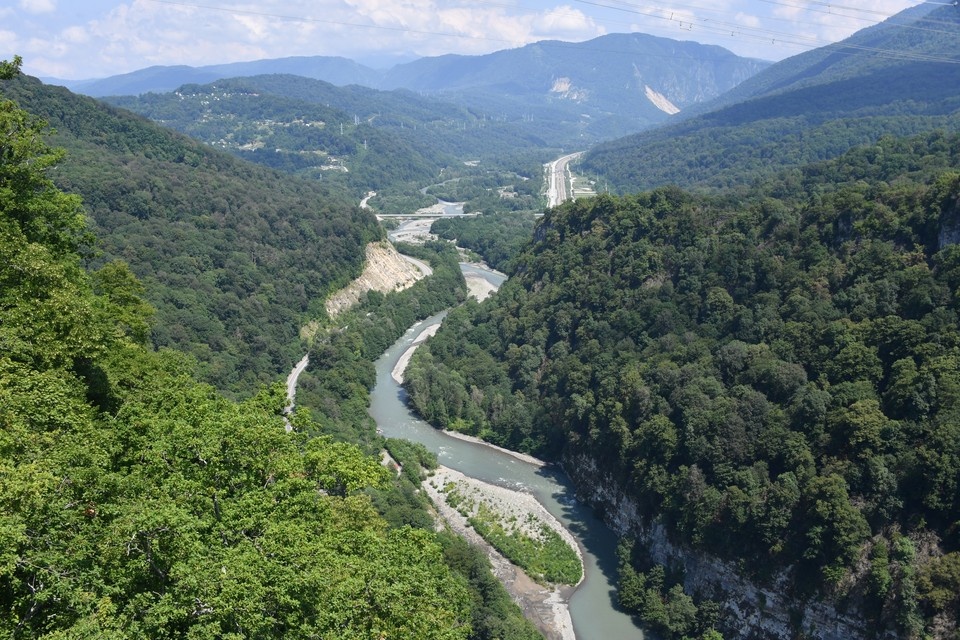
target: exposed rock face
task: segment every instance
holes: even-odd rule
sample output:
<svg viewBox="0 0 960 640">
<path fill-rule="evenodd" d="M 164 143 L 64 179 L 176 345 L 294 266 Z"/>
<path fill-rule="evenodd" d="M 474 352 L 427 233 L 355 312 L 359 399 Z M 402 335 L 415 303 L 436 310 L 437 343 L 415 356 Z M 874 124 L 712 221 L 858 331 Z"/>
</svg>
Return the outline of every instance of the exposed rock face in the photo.
<svg viewBox="0 0 960 640">
<path fill-rule="evenodd" d="M 738 574 L 735 565 L 704 553 L 674 544 L 661 524 L 643 521 L 635 503 L 611 477 L 599 468 L 595 460 L 586 455 L 573 455 L 566 458 L 563 466 L 577 487 L 578 497 L 603 512 L 606 523 L 619 534 L 632 536 L 647 549 L 654 561 L 663 565 L 683 568 L 685 590 L 690 593 L 715 600 L 721 604 L 722 630 L 725 638 L 790 640 L 799 637 L 823 640 L 864 640 L 868 637 L 865 620 L 854 613 L 842 613 L 830 603 L 814 601 L 804 602 L 791 597 L 788 592 L 789 574 L 781 571 L 769 584 L 759 585 Z"/>
<path fill-rule="evenodd" d="M 390 243 L 386 242 L 369 243 L 366 248 L 366 260 L 363 273 L 348 286 L 332 295 L 325 303 L 326 312 L 332 317 L 355 304 L 359 301 L 363 293 L 373 290 L 383 293 L 402 290 L 411 286 L 425 275 L 422 270 L 402 257 Z"/>
<path fill-rule="evenodd" d="M 644 87 L 646 97 L 660 110 L 670 115 L 674 115 L 680 112 L 679 108 L 671 102 L 663 95 L 659 93 L 646 84 Z"/>
<path fill-rule="evenodd" d="M 587 100 L 589 96 L 588 92 L 573 85 L 570 78 L 566 77 L 560 77 L 554 79 L 550 92 L 558 94 L 560 98 L 571 100 L 575 102 L 583 102 Z"/>
</svg>

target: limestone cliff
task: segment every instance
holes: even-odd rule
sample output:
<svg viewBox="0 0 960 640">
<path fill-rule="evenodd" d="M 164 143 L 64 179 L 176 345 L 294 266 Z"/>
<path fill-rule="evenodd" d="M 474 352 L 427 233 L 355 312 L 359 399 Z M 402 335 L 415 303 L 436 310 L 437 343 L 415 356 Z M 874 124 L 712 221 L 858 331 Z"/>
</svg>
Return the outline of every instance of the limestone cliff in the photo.
<svg viewBox="0 0 960 640">
<path fill-rule="evenodd" d="M 619 534 L 633 537 L 647 549 L 653 561 L 666 566 L 683 569 L 685 592 L 721 602 L 722 630 L 726 639 L 756 639 L 789 640 L 798 637 L 821 640 L 864 640 L 869 637 L 864 619 L 854 611 L 842 612 L 830 602 L 809 600 L 801 601 L 788 594 L 789 573 L 781 572 L 764 585 L 757 584 L 741 574 L 734 564 L 672 542 L 662 524 L 644 521 L 636 504 L 592 458 L 586 455 L 572 455 L 565 459 L 563 467 L 576 485 L 578 497 L 602 513 L 607 524 Z"/>
</svg>

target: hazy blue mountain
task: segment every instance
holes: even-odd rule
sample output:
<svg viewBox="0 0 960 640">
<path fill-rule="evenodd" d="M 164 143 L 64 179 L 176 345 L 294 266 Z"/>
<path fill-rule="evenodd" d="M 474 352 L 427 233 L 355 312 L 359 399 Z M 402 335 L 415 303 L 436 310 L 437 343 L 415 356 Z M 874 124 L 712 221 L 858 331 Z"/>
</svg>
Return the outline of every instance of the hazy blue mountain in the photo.
<svg viewBox="0 0 960 640">
<path fill-rule="evenodd" d="M 171 91 L 186 84 L 206 84 L 220 79 L 271 74 L 296 75 L 340 86 L 355 85 L 384 90 L 407 90 L 477 112 L 481 120 L 522 123 L 526 133 L 543 138 L 549 145 L 586 147 L 597 141 L 625 135 L 668 121 L 671 115 L 718 96 L 770 65 L 766 62 L 739 57 L 722 48 L 640 34 L 612 34 L 581 43 L 546 41 L 480 56 L 448 55 L 417 60 L 380 71 L 340 57 L 302 57 L 199 67 L 154 67 L 102 80 L 61 83 L 78 92 L 97 97 Z"/>
<path fill-rule="evenodd" d="M 515 123 L 492 120 L 479 111 L 402 90 L 382 91 L 356 85 L 338 87 L 324 81 L 283 74 L 272 74 L 220 80 L 203 85 L 187 84 L 172 92 L 102 98 L 106 102 L 135 112 L 213 146 L 227 150 L 246 159 L 296 173 L 304 173 L 347 184 L 354 193 L 361 194 L 372 189 L 382 193 L 406 183 L 426 184 L 445 166 L 457 161 L 455 157 L 494 161 L 499 167 L 508 164 L 508 158 L 529 157 L 537 166 L 557 151 L 532 132 L 538 123 Z"/>
<path fill-rule="evenodd" d="M 485 109 L 483 105 L 460 105 L 404 89 L 385 91 L 357 85 L 338 87 L 326 82 L 285 75 L 264 75 L 237 80 L 265 93 L 337 109 L 360 121 L 380 130 L 386 129 L 413 145 L 425 155 L 443 159 L 453 155 L 475 159 L 492 157 L 502 161 L 506 156 L 551 149 L 551 145 L 561 146 L 560 135 L 536 122 L 525 122 L 522 118 L 512 119 L 498 117 L 494 108 Z"/>
<path fill-rule="evenodd" d="M 911 135 L 935 129 L 960 130 L 960 59 L 955 48 L 960 39 L 960 10 L 947 6 L 924 12 L 914 8 L 885 23 L 864 30 L 839 43 L 787 59 L 759 73 L 712 103 L 713 109 L 668 126 L 598 145 L 584 160 L 584 170 L 598 174 L 619 191 L 632 191 L 670 183 L 685 186 L 721 187 L 753 180 L 760 174 L 784 167 L 835 157 L 853 147 L 873 143 L 883 135 Z"/>
<path fill-rule="evenodd" d="M 129 73 L 106 78 L 76 81 L 61 80 L 53 78 L 42 79 L 47 84 L 63 86 L 75 92 L 94 97 L 114 94 L 135 95 L 152 91 L 169 91 L 185 83 L 201 83 L 210 82 L 218 78 L 216 73 L 184 65 L 174 66 L 154 66 Z"/>
<path fill-rule="evenodd" d="M 205 84 L 220 79 L 274 73 L 291 74 L 326 81 L 336 85 L 361 84 L 370 86 L 376 84 L 382 73 L 351 60 L 340 57 L 316 56 L 301 56 L 196 67 L 184 66 L 157 66 L 103 79 L 72 82 L 51 80 L 52 84 L 61 84 L 77 92 L 94 97 L 114 95 L 137 95 L 149 92 L 162 92 L 171 91 L 185 84 Z"/>
<path fill-rule="evenodd" d="M 656 107 L 645 95 L 648 87 L 682 109 L 721 94 L 768 66 L 768 62 L 740 57 L 720 47 L 632 33 L 606 35 L 581 43 L 546 41 L 480 56 L 450 55 L 421 59 L 391 68 L 380 85 L 384 88 L 405 88 L 417 91 L 453 91 L 482 88 L 501 91 L 509 95 L 535 95 L 554 100 L 565 100 L 583 105 L 605 104 L 616 108 L 640 101 Z"/>
<path fill-rule="evenodd" d="M 720 95 L 768 66 L 767 62 L 739 57 L 724 48 L 639 34 L 611 34 L 580 43 L 547 41 L 481 56 L 450 55 L 423 59 L 395 67 L 386 74 L 380 86 L 384 88 L 400 88 L 433 93 L 444 99 L 499 109 L 508 117 L 539 118 L 544 108 L 560 111 L 568 122 L 577 123 L 586 142 L 641 129 L 666 121 L 672 114 Z"/>
<path fill-rule="evenodd" d="M 729 91 L 688 111 L 686 115 L 702 113 L 750 99 L 826 84 L 857 76 L 866 76 L 876 71 L 885 72 L 893 62 L 911 60 L 921 62 L 930 57 L 952 57 L 956 49 L 956 30 L 951 27 L 950 14 L 957 11 L 943 11 L 940 17 L 930 15 L 937 7 L 927 4 L 922 4 L 903 11 L 880 24 L 860 30 L 844 41 L 793 56 L 753 76 Z M 946 25 L 940 23 L 941 18 L 946 18 Z"/>
</svg>

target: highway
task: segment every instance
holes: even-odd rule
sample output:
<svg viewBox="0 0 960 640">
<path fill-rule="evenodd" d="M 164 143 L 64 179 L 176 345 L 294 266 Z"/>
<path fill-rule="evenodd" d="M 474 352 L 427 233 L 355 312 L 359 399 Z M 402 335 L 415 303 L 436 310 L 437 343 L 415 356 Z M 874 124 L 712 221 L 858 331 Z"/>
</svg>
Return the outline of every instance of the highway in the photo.
<svg viewBox="0 0 960 640">
<path fill-rule="evenodd" d="M 573 197 L 572 188 L 572 178 L 568 169 L 568 164 L 584 152 L 577 152 L 565 155 L 545 165 L 547 184 L 548 207 L 554 207 Z"/>
</svg>

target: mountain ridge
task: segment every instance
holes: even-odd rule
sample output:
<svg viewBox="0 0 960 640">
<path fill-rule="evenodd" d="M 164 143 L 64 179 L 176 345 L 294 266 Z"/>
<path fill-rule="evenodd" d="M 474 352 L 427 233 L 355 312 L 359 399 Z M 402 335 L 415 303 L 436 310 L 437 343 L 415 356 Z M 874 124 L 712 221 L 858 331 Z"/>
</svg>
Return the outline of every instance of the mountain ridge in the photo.
<svg viewBox="0 0 960 640">
<path fill-rule="evenodd" d="M 168 92 L 187 84 L 205 84 L 229 78 L 281 73 L 311 78 L 342 87 L 355 85 L 383 91 L 405 90 L 423 94 L 433 99 L 517 121 L 544 116 L 561 129 L 566 144 L 588 145 L 597 140 L 610 139 L 667 122 L 675 112 L 718 96 L 769 65 L 766 61 L 740 57 L 721 47 L 634 33 L 605 35 L 580 43 L 544 41 L 476 56 L 451 54 L 419 59 L 379 72 L 344 58 L 320 57 L 287 58 L 204 67 L 155 67 L 93 82 L 67 84 L 71 89 L 96 97 Z"/>
<path fill-rule="evenodd" d="M 68 152 L 50 175 L 61 189 L 82 196 L 91 227 L 100 239 L 98 260 L 124 259 L 145 286 L 147 299 L 158 311 L 151 339 L 155 347 L 177 347 L 199 360 L 201 377 L 226 392 L 243 393 L 287 370 L 302 349 L 298 326 L 322 313 L 320 303 L 330 291 L 344 286 L 361 272 L 365 245 L 383 234 L 372 214 L 359 209 L 351 197 L 329 184 L 290 176 L 241 160 L 129 112 L 24 76 L 4 84 L 4 95 L 48 122 L 57 131 L 52 140 Z"/>
<path fill-rule="evenodd" d="M 604 178 L 622 192 L 670 184 L 711 189 L 752 180 L 787 166 L 831 158 L 855 146 L 873 143 L 883 135 L 911 135 L 937 128 L 960 129 L 960 59 L 955 56 L 955 44 L 960 36 L 960 11 L 951 6 L 939 7 L 903 26 L 900 22 L 872 27 L 836 44 L 790 58 L 765 69 L 714 101 L 696 106 L 678 115 L 674 123 L 601 144 L 584 155 L 583 169 Z M 898 28 L 917 24 L 916 20 L 937 20 L 938 30 Z"/>
</svg>

